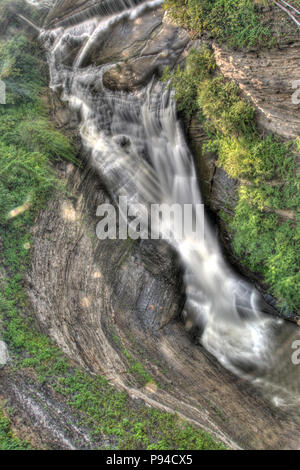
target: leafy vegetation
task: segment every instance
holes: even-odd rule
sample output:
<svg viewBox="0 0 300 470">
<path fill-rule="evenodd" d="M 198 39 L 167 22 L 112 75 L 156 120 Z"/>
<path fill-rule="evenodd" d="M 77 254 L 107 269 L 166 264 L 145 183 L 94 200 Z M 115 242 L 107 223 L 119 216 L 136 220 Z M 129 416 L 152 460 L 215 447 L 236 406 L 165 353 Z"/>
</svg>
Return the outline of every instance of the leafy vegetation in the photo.
<svg viewBox="0 0 300 470">
<path fill-rule="evenodd" d="M 133 375 L 141 386 L 145 385 L 149 383 L 155 383 L 151 376 L 145 369 L 142 364 L 134 360 L 129 352 L 122 347 L 122 351 L 125 356 L 127 359 L 130 365 L 129 373 Z"/>
<path fill-rule="evenodd" d="M 103 377 L 92 378 L 77 370 L 75 374 L 67 376 L 58 380 L 57 390 L 68 397 L 72 397 L 70 403 L 79 410 L 84 411 L 92 426 L 94 438 L 101 433 L 117 438 L 117 447 L 121 449 L 174 449 L 223 449 L 222 445 L 216 443 L 209 435 L 182 421 L 176 416 L 153 409 L 148 409 L 141 406 L 133 407 L 126 393 L 114 390 Z"/>
<path fill-rule="evenodd" d="M 133 402 L 125 392 L 119 392 L 102 377 L 92 377 L 73 365 L 47 337 L 37 332 L 24 286 L 24 277 L 30 261 L 31 229 L 37 213 L 54 191 L 60 188 L 52 163 L 62 159 L 76 161 L 74 148 L 62 134 L 55 130 L 48 118 L 40 97 L 47 80 L 46 71 L 38 47 L 20 34 L 15 34 L 13 38 L 0 41 L 0 78 L 6 81 L 8 96 L 7 105 L 0 107 L 0 261 L 1 265 L 0 288 L 0 321 L 1 335 L 9 345 L 12 371 L 21 369 L 35 375 L 35 379 L 41 384 L 47 383 L 63 396 L 70 406 L 81 413 L 83 424 L 90 429 L 95 440 L 103 438 L 103 434 L 110 437 L 113 448 L 136 449 L 223 449 L 222 445 L 216 442 L 206 433 L 180 420 L 178 416 L 151 409 Z M 14 436 L 10 428 L 9 421 L 0 410 L 0 449 L 23 449 L 29 447 Z M 152 379 L 142 365 L 138 363 L 124 350 L 131 372 L 143 386 Z"/>
<path fill-rule="evenodd" d="M 0 406 L 0 450 L 30 450 L 31 448 L 30 444 L 26 442 L 22 442 L 19 438 L 15 436 L 12 430 L 10 421 L 5 415 L 2 408 Z"/>
<path fill-rule="evenodd" d="M 210 36 L 215 38 L 220 42 L 226 41 L 229 45 L 238 48 L 243 47 L 264 46 L 273 44 L 273 38 L 270 30 L 263 20 L 257 9 L 258 4 L 264 5 L 269 4 L 268 0 L 263 0 L 255 2 L 252 0 L 164 0 L 164 7 L 175 21 L 185 27 L 197 34 L 206 31 Z"/>
<path fill-rule="evenodd" d="M 34 208 L 38 208 L 58 183 L 50 163 L 63 158 L 75 162 L 74 149 L 66 137 L 59 133 L 49 121 L 45 110 L 39 97 L 40 92 L 46 81 L 44 66 L 40 56 L 34 48 L 34 44 L 29 42 L 23 35 L 18 34 L 12 39 L 0 41 L 0 79 L 5 82 L 7 93 L 7 104 L 0 107 L 0 209 L 0 223 L 4 224 L 7 220 L 14 218 L 12 212 L 15 208 L 25 206 L 29 204 Z M 18 220 L 9 222 L 12 231 L 16 226 L 16 231 L 20 230 L 22 224 Z M 4 230 L 5 225 L 0 229 Z"/>
<path fill-rule="evenodd" d="M 0 0 L 0 36 L 4 36 L 10 31 L 12 35 L 16 30 L 16 21 L 18 21 L 16 17 L 16 13 L 19 13 L 26 17 L 31 19 L 35 24 L 42 24 L 48 9 L 34 8 L 28 1 L 24 0 Z"/>
<path fill-rule="evenodd" d="M 273 135 L 263 136 L 258 131 L 255 121 L 255 109 L 241 96 L 237 85 L 214 73 L 215 67 L 212 53 L 206 47 L 200 51 L 191 50 L 185 70 L 178 69 L 173 72 L 166 70 L 163 79 L 170 80 L 178 102 L 179 110 L 189 118 L 194 111 L 205 128 L 208 137 L 203 151 L 216 151 L 218 155 L 218 163 L 231 177 L 241 180 L 240 197 L 232 222 L 227 217 L 228 229 L 233 233 L 233 246 L 236 253 L 251 270 L 261 275 L 269 285 L 273 294 L 279 299 L 282 307 L 291 310 L 300 308 L 300 299 L 299 284 L 300 276 L 298 268 L 300 263 L 298 209 L 300 201 L 299 186 L 299 175 L 297 175 L 297 158 L 299 150 L 299 141 L 283 142 Z M 280 211 L 288 211 L 293 217 L 282 218 Z"/>
<path fill-rule="evenodd" d="M 222 445 L 216 442 L 206 433 L 182 421 L 176 416 L 133 403 L 126 392 L 118 392 L 104 377 L 90 376 L 78 368 L 74 368 L 57 347 L 47 337 L 35 332 L 32 319 L 20 315 L 20 307 L 27 316 L 30 312 L 25 292 L 20 281 L 20 270 L 8 281 L 0 299 L 0 304 L 4 317 L 4 339 L 8 342 L 10 349 L 14 354 L 14 368 L 34 371 L 40 384 L 45 382 L 53 387 L 56 391 L 64 396 L 69 405 L 82 413 L 82 424 L 90 428 L 93 439 L 100 439 L 104 435 L 111 438 L 115 448 L 126 449 L 196 449 L 224 449 Z"/>
</svg>

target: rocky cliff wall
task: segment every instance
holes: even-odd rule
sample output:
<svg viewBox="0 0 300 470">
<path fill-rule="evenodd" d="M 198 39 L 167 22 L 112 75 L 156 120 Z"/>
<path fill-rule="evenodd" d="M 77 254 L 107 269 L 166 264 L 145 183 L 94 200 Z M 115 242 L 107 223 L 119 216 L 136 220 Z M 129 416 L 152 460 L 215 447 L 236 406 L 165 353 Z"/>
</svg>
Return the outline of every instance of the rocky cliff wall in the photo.
<svg viewBox="0 0 300 470">
<path fill-rule="evenodd" d="M 280 48 L 248 52 L 228 50 L 213 43 L 216 62 L 221 72 L 230 79 L 235 81 L 244 93 L 251 101 L 257 110 L 257 120 L 262 130 L 275 133 L 287 139 L 295 138 L 300 136 L 300 106 L 293 97 L 295 93 L 296 81 L 298 90 L 300 81 L 300 39 L 292 44 L 285 44 Z"/>
</svg>

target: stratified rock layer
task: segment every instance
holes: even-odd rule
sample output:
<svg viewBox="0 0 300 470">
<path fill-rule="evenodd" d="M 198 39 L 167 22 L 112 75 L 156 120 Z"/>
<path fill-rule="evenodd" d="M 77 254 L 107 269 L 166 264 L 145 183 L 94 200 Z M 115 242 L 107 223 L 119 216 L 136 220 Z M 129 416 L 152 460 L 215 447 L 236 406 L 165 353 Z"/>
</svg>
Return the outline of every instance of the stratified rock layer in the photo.
<svg viewBox="0 0 300 470">
<path fill-rule="evenodd" d="M 263 129 L 276 133 L 281 136 L 287 138 L 295 138 L 300 135 L 300 104 L 293 102 L 293 94 L 297 91 L 293 87 L 295 82 L 300 80 L 300 40 L 299 42 L 268 50 L 263 50 L 252 52 L 247 52 L 228 50 L 215 44 L 213 45 L 216 61 L 222 73 L 227 77 L 236 81 L 242 90 L 251 100 L 255 106 L 258 112 L 258 122 Z"/>
</svg>

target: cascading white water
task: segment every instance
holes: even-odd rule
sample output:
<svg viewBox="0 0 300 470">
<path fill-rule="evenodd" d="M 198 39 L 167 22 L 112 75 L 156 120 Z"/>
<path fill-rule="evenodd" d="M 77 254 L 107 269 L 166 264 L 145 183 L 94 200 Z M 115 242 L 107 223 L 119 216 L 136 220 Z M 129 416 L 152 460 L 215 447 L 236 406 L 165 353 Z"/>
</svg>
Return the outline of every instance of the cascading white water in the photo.
<svg viewBox="0 0 300 470">
<path fill-rule="evenodd" d="M 134 93 L 109 92 L 102 84 L 103 73 L 113 64 L 98 67 L 92 66 L 83 66 L 91 48 L 117 23 L 123 20 L 133 21 L 147 9 L 156 8 L 162 0 L 145 1 L 115 0 L 113 6 L 116 13 L 112 15 L 91 18 L 79 24 L 43 31 L 41 37 L 47 49 L 50 67 L 51 87 L 62 92 L 61 96 L 80 117 L 80 131 L 83 142 L 91 156 L 91 163 L 105 180 L 112 197 L 116 202 L 121 195 L 126 195 L 130 200 L 148 205 L 152 203 L 193 204 L 196 212 L 201 200 L 194 163 L 176 115 L 176 105 L 168 88 L 154 80 L 144 89 Z M 276 351 L 280 343 L 279 334 L 282 322 L 261 312 L 260 297 L 254 288 L 234 274 L 222 256 L 215 233 L 206 220 L 204 241 L 188 235 L 180 243 L 174 235 L 171 241 L 183 260 L 186 270 L 185 278 L 187 299 L 184 315 L 186 322 L 199 327 L 199 340 L 224 366 L 237 373 L 261 381 L 263 373 L 269 375 L 269 382 L 276 388 L 271 371 L 279 361 Z M 63 64 L 73 44 L 80 45 L 73 67 Z"/>
</svg>

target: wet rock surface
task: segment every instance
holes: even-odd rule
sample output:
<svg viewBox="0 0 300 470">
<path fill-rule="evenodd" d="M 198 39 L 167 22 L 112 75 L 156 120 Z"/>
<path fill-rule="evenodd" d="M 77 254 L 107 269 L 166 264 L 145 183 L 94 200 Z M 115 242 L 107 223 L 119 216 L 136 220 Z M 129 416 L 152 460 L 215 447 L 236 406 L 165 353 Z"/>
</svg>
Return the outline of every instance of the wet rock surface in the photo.
<svg viewBox="0 0 300 470">
<path fill-rule="evenodd" d="M 160 10 L 149 11 L 145 9 L 144 13 L 137 18 L 130 21 L 126 18 L 117 21 L 103 34 L 91 41 L 80 64 L 81 69 L 90 65 L 117 64 L 108 68 L 103 77 L 103 82 L 106 87 L 112 90 L 125 91 L 133 91 L 146 85 L 154 75 L 160 76 L 167 65 L 173 67 L 182 60 L 182 53 L 186 51 L 187 46 L 191 42 L 188 33 L 182 29 L 163 21 L 164 13 Z M 83 46 L 79 39 L 69 38 L 64 46 L 69 51 L 63 55 L 63 64 L 71 67 Z M 95 93 L 97 90 L 97 83 L 95 83 Z"/>
<path fill-rule="evenodd" d="M 35 230 L 35 244 L 33 254 L 33 270 L 29 275 L 30 296 L 38 314 L 43 330 L 53 337 L 60 346 L 68 355 L 93 371 L 113 377 L 115 373 L 126 373 L 126 368 L 116 355 L 107 336 L 112 336 L 111 321 L 120 310 L 129 321 L 134 312 L 139 317 L 138 321 L 145 328 L 150 325 L 157 330 L 179 315 L 183 296 L 182 283 L 179 270 L 171 251 L 167 245 L 146 241 L 135 243 L 130 240 L 101 241 L 96 238 L 96 230 L 97 220 L 95 216 L 98 205 L 107 201 L 108 195 L 92 170 L 86 170 L 84 174 L 76 173 L 71 184 L 77 201 L 75 205 L 69 200 L 57 200 L 43 213 Z M 155 316 L 155 311 L 162 312 L 159 316 Z M 57 313 L 63 310 L 63 317 Z M 49 266 L 51 273 L 44 269 Z M 87 223 L 83 224 L 83 216 Z"/>
<path fill-rule="evenodd" d="M 160 10 L 156 12 L 146 13 L 135 21 L 133 27 L 127 31 L 122 24 L 117 25 L 114 29 L 106 44 L 102 45 L 105 51 L 105 57 L 101 55 L 98 59 L 93 51 L 91 58 L 93 63 L 110 60 L 119 61 L 118 65 L 112 68 L 104 74 L 103 81 L 105 86 L 113 90 L 120 90 L 131 91 L 144 85 L 155 75 L 160 76 L 167 65 L 172 68 L 182 59 L 181 55 L 185 50 L 190 41 L 189 36 L 185 31 L 170 24 L 163 22 L 163 14 Z M 124 49 L 120 51 L 120 45 L 124 44 Z"/>
</svg>

